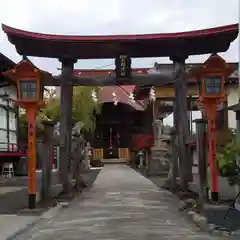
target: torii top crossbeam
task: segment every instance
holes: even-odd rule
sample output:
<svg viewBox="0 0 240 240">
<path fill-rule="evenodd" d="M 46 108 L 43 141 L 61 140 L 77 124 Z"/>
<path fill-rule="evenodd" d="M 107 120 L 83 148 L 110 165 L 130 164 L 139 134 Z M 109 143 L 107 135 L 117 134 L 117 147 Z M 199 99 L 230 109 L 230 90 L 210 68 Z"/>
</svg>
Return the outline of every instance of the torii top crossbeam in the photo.
<svg viewBox="0 0 240 240">
<path fill-rule="evenodd" d="M 151 34 L 131 35 L 92 36 L 73 36 L 44 34 L 31 32 L 13 28 L 2 24 L 2 29 L 7 35 L 10 42 L 15 45 L 17 52 L 22 55 L 42 57 L 47 57 L 65 59 L 63 58 L 82 59 L 93 59 L 114 58 L 119 54 L 128 54 L 131 58 L 144 57 L 158 57 L 173 56 L 179 53 L 186 56 L 218 52 L 223 52 L 228 49 L 231 42 L 234 41 L 238 34 L 238 24 L 224 26 L 202 30 L 174 33 Z"/>
</svg>

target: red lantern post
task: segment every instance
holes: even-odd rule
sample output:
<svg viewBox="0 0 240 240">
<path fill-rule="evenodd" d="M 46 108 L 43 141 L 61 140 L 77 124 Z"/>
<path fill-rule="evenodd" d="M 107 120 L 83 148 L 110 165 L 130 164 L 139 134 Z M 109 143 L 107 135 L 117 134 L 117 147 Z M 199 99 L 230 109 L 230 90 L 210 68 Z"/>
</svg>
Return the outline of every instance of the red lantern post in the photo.
<svg viewBox="0 0 240 240">
<path fill-rule="evenodd" d="M 36 208 L 36 118 L 38 110 L 45 106 L 45 103 L 43 101 L 43 85 L 41 79 L 44 73 L 33 65 L 29 60 L 23 60 L 17 64 L 14 69 L 2 73 L 7 76 L 14 81 L 17 86 L 18 94 L 18 99 L 17 103 L 20 107 L 25 109 L 27 117 L 28 123 L 28 183 L 29 205 L 30 210 Z"/>
<path fill-rule="evenodd" d="M 211 190 L 211 201 L 218 201 L 219 184 L 218 177 L 218 172 L 216 158 L 216 145 L 217 147 L 216 138 L 216 124 L 217 106 L 225 101 L 226 101 L 226 96 L 224 84 L 226 77 L 230 75 L 233 71 L 233 69 L 230 69 L 224 60 L 220 56 L 216 54 L 212 54 L 203 66 L 195 68 L 189 72 L 189 76 L 197 79 L 199 83 L 199 102 L 203 105 L 205 110 L 208 123 L 208 150 L 209 162 L 210 166 Z"/>
</svg>

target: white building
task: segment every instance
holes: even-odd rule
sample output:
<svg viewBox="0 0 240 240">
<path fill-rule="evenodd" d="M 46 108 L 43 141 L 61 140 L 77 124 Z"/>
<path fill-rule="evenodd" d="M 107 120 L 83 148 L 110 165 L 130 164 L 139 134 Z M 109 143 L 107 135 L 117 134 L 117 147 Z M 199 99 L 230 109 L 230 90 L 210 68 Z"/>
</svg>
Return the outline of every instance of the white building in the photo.
<svg viewBox="0 0 240 240">
<path fill-rule="evenodd" d="M 17 151 L 18 147 L 17 148 L 18 140 L 18 108 L 14 105 L 17 98 L 17 90 L 15 86 L 5 77 L 1 74 L 0 77 L 0 152 L 3 157 L 4 152 L 8 152 Z M 15 63 L 0 53 L 0 67 L 1 73 L 7 70 L 14 67 Z"/>
</svg>

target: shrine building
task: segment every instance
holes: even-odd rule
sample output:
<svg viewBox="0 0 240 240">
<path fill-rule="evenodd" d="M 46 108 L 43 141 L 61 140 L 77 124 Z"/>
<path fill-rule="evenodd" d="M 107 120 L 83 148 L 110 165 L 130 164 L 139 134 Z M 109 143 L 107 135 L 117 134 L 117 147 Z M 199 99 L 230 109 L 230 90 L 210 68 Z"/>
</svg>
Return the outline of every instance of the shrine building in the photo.
<svg viewBox="0 0 240 240">
<path fill-rule="evenodd" d="M 93 148 L 93 161 L 119 161 L 130 162 L 131 155 L 134 150 L 139 150 L 139 138 L 145 137 L 150 139 L 153 133 L 152 126 L 154 108 L 158 114 L 157 118 L 163 119 L 173 112 L 173 104 L 175 97 L 174 86 L 169 85 L 164 87 L 155 87 L 156 97 L 154 104 L 149 100 L 149 94 L 151 87 L 147 86 L 143 86 L 139 87 L 134 85 L 121 85 L 117 86 L 106 86 L 102 87 L 100 92 L 99 101 L 102 105 L 102 113 L 97 116 L 96 127 L 95 131 L 91 139 L 91 144 Z M 226 80 L 225 85 L 228 95 L 228 101 L 219 108 L 217 120 L 217 128 L 220 130 L 225 127 L 236 128 L 232 111 L 227 111 L 227 107 L 237 103 L 239 97 L 236 93 L 236 89 L 238 85 L 238 76 L 236 75 L 238 63 L 233 62 L 228 64 L 234 69 L 234 73 Z M 191 117 L 193 111 L 201 111 L 201 107 L 197 105 L 198 93 L 198 85 L 196 79 L 188 79 L 188 93 L 189 107 L 188 105 L 189 116 Z M 152 68 L 136 68 L 131 70 L 135 73 L 142 74 L 162 74 L 171 75 L 173 66 L 172 64 L 165 64 L 155 63 Z M 73 71 L 76 76 L 101 77 L 115 75 L 114 69 L 102 69 L 98 70 L 84 69 L 77 69 Z M 187 72 L 191 69 L 203 65 L 200 63 L 191 63 L 186 65 Z M 56 91 L 57 97 L 60 97 L 60 88 L 56 86 Z M 190 119 L 191 126 L 193 119 Z"/>
</svg>

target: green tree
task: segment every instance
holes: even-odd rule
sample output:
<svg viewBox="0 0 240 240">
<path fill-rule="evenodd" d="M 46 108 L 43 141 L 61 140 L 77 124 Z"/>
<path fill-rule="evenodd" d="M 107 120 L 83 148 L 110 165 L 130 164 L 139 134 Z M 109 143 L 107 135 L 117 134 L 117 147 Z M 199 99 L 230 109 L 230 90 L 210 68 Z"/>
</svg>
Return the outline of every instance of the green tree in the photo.
<svg viewBox="0 0 240 240">
<path fill-rule="evenodd" d="M 235 138 L 233 138 L 231 142 L 227 143 L 225 146 L 220 149 L 219 150 L 217 154 L 217 158 L 219 173 L 222 177 L 226 177 L 227 178 L 229 183 L 231 186 L 236 185 L 240 185 L 240 181 L 239 168 L 236 163 L 237 158 L 240 156 L 240 149 L 237 145 Z"/>
<path fill-rule="evenodd" d="M 81 121 L 84 123 L 84 130 L 85 130 L 89 132 L 93 132 L 95 128 L 96 118 L 96 114 L 100 114 L 101 110 L 101 104 L 94 102 L 92 98 L 92 91 L 95 90 L 97 95 L 99 95 L 100 88 L 93 87 L 87 86 L 77 86 L 79 87 L 74 87 L 73 92 L 73 101 L 72 114 L 73 118 L 76 122 Z M 46 108 L 42 110 L 42 114 L 55 121 L 59 121 L 60 117 L 60 99 L 54 98 L 50 99 L 48 103 Z"/>
<path fill-rule="evenodd" d="M 73 92 L 73 105 L 72 112 L 73 118 L 76 122 L 81 121 L 84 123 L 84 130 L 88 132 L 93 132 L 95 128 L 96 118 L 96 114 L 101 114 L 101 104 L 94 102 L 92 98 L 92 91 L 95 90 L 97 95 L 99 95 L 100 88 L 84 86 L 77 86 L 79 87 L 74 87 Z M 52 97 L 46 99 L 47 103 L 48 101 L 46 108 L 42 109 L 39 113 L 37 117 L 37 137 L 41 137 L 43 127 L 41 124 L 42 119 L 48 118 L 54 121 L 60 121 L 60 99 Z M 20 126 L 20 137 L 23 141 L 27 142 L 27 134 L 28 126 L 26 117 L 26 113 L 21 113 L 19 118 Z"/>
</svg>

